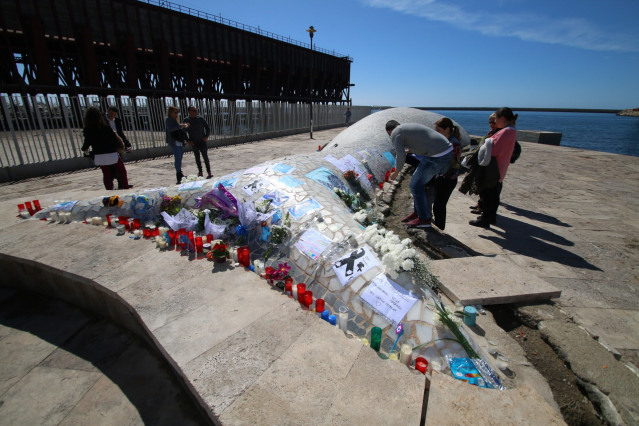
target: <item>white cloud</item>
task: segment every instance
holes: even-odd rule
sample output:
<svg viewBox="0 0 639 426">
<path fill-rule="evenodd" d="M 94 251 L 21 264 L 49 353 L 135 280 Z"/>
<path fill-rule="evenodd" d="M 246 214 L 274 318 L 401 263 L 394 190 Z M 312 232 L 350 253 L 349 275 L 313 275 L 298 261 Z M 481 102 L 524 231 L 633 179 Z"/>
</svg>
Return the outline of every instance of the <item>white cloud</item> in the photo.
<svg viewBox="0 0 639 426">
<path fill-rule="evenodd" d="M 500 37 L 516 37 L 522 40 L 561 45 L 597 51 L 639 52 L 639 42 L 635 34 L 608 33 L 599 29 L 592 23 L 585 19 L 579 18 L 561 18 L 545 17 L 533 14 L 517 14 L 469 12 L 454 4 L 440 2 L 436 0 L 362 0 L 364 4 L 373 7 L 390 9 L 394 11 L 435 21 L 447 23 L 461 29 L 469 31 L 476 31 L 484 35 Z"/>
</svg>

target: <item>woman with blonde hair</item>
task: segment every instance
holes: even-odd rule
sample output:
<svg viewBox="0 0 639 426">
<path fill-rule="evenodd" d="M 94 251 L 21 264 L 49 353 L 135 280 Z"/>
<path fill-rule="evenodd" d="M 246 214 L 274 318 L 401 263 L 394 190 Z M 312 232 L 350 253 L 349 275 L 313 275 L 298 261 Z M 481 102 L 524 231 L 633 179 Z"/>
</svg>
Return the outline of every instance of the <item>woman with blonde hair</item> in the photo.
<svg viewBox="0 0 639 426">
<path fill-rule="evenodd" d="M 184 176 L 181 169 L 182 163 L 184 143 L 187 139 L 187 133 L 182 129 L 188 128 L 188 124 L 184 123 L 179 123 L 178 119 L 179 115 L 179 108 L 170 105 L 167 109 L 167 116 L 165 120 L 166 136 L 166 143 L 171 147 L 174 157 L 174 165 L 176 173 L 176 184 L 179 184 Z"/>
</svg>

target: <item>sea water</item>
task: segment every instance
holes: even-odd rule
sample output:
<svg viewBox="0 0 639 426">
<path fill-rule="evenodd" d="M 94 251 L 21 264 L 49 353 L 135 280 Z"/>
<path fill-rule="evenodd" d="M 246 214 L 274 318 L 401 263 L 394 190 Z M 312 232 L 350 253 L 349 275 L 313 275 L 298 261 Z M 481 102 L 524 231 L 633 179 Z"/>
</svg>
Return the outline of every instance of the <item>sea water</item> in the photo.
<svg viewBox="0 0 639 426">
<path fill-rule="evenodd" d="M 639 156 L 639 117 L 618 116 L 613 113 L 555 112 L 519 111 L 514 110 L 518 115 L 517 128 L 523 130 L 532 130 L 558 132 L 562 133 L 561 146 L 613 153 L 634 156 Z M 462 110 L 432 110 L 437 113 L 448 117 L 459 123 L 471 135 L 485 135 L 490 129 L 487 121 L 492 111 Z"/>
</svg>

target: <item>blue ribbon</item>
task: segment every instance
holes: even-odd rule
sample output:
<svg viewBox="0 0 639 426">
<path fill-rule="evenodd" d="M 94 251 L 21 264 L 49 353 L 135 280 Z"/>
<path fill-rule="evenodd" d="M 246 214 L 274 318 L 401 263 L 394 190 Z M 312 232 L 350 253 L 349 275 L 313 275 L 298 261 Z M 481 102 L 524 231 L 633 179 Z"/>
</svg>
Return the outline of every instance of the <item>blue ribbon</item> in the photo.
<svg viewBox="0 0 639 426">
<path fill-rule="evenodd" d="M 248 236 L 248 232 L 246 227 L 243 225 L 238 225 L 236 229 L 236 236 L 241 237 L 246 237 Z"/>
<path fill-rule="evenodd" d="M 267 243 L 270 237 L 271 233 L 268 226 L 266 226 L 262 228 L 261 240 Z"/>
</svg>

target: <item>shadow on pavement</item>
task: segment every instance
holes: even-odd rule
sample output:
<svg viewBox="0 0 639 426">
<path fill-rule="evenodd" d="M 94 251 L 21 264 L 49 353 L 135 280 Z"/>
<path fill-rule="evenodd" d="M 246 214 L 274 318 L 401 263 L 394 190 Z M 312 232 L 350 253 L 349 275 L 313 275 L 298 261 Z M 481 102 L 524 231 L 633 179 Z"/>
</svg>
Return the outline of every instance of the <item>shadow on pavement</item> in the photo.
<svg viewBox="0 0 639 426">
<path fill-rule="evenodd" d="M 537 221 L 559 226 L 566 227 L 573 227 L 569 224 L 565 223 L 553 216 L 548 215 L 541 213 L 528 210 L 518 207 L 510 205 L 505 203 L 501 203 L 500 206 L 502 206 L 514 214 L 528 218 Z"/>
<path fill-rule="evenodd" d="M 210 424 L 209 420 L 189 397 L 181 386 L 166 361 L 137 336 L 107 320 L 97 318 L 85 311 L 61 301 L 30 293 L 0 288 L 0 325 L 29 333 L 58 347 L 37 365 L 44 367 L 93 371 L 98 370 L 114 383 L 135 408 L 144 424 L 172 424 L 191 425 Z M 42 392 L 55 392 L 57 389 L 42 389 Z"/>
<path fill-rule="evenodd" d="M 539 227 L 507 217 L 499 216 L 497 220 L 497 228 L 491 226 L 491 230 L 498 236 L 479 235 L 479 237 L 489 240 L 506 250 L 522 255 L 544 261 L 552 261 L 569 266 L 584 269 L 603 271 L 599 268 L 578 255 L 558 246 L 559 245 L 571 247 L 575 245 L 572 241 Z"/>
</svg>

